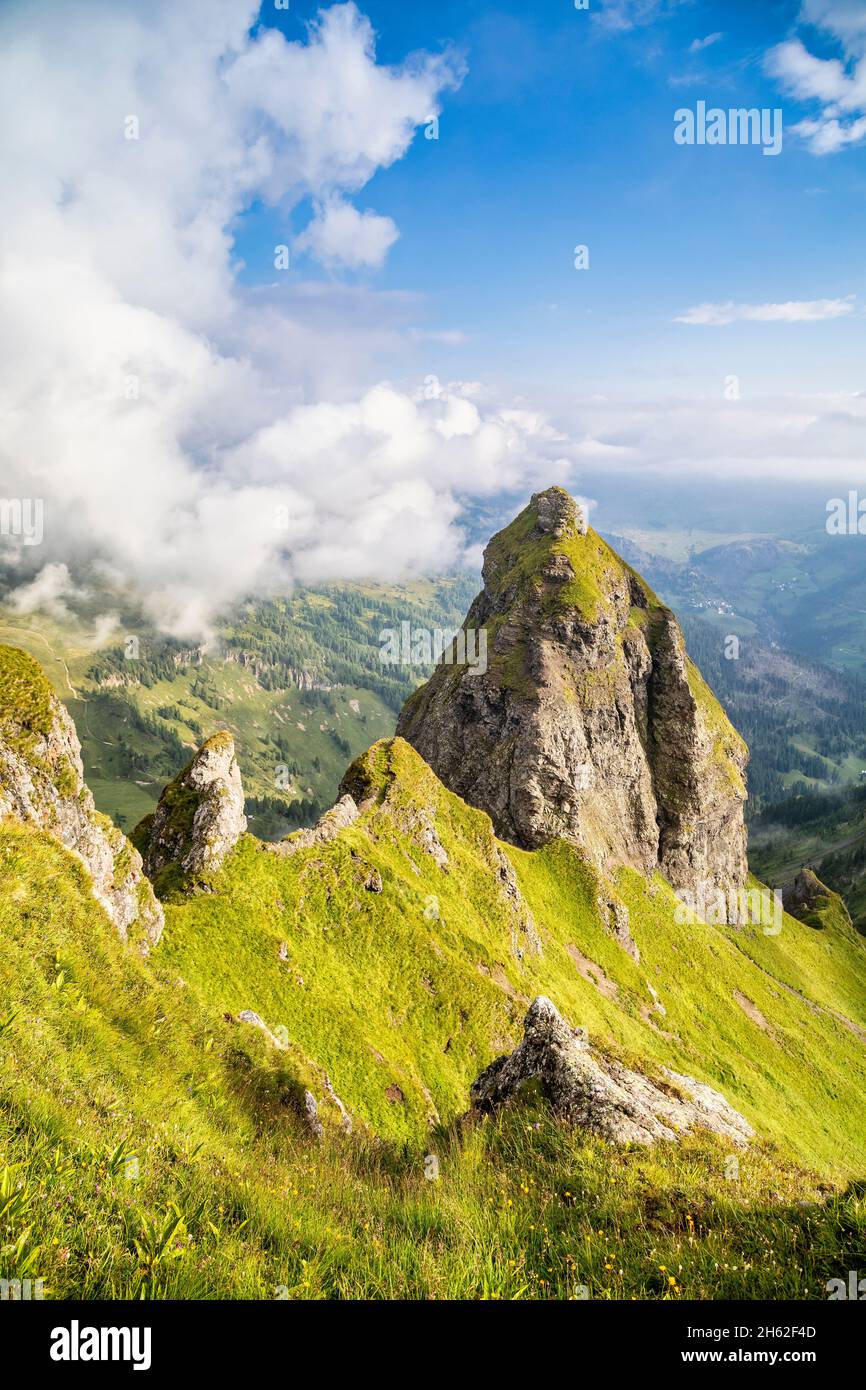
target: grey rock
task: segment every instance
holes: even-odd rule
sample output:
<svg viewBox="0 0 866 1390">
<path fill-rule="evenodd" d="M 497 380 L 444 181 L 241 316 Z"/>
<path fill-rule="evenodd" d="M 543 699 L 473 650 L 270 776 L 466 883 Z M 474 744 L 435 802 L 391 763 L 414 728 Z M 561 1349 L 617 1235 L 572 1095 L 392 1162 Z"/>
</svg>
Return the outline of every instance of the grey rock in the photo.
<svg viewBox="0 0 866 1390">
<path fill-rule="evenodd" d="M 337 1108 L 340 1114 L 341 1118 L 342 1127 L 346 1133 L 351 1134 L 353 1131 L 353 1123 L 349 1111 L 335 1091 L 327 1073 L 324 1078 L 324 1089 L 327 1096 Z"/>
<path fill-rule="evenodd" d="M 322 1139 L 324 1129 L 318 1113 L 318 1104 L 310 1091 L 305 1089 L 303 1095 L 303 1117 L 310 1132 L 315 1139 Z"/>
<path fill-rule="evenodd" d="M 600 896 L 598 902 L 599 912 L 602 920 L 607 926 L 611 934 L 618 943 L 635 962 L 640 962 L 639 949 L 631 934 L 628 908 L 622 902 L 615 898 L 605 898 Z"/>
<path fill-rule="evenodd" d="M 140 854 L 110 819 L 97 811 L 93 797 L 84 780 L 81 748 L 73 722 L 65 707 L 47 689 L 47 682 L 34 661 L 33 680 L 45 682 L 48 726 L 35 740 L 18 736 L 27 731 L 17 726 L 15 707 L 4 706 L 0 737 L 0 819 L 8 816 L 47 831 L 81 860 L 89 872 L 94 895 L 105 910 L 125 942 L 132 935 L 144 955 L 159 941 L 164 925 L 164 913 L 144 875 Z"/>
<path fill-rule="evenodd" d="M 326 844 L 336 838 L 342 830 L 349 827 L 358 818 L 359 809 L 351 795 L 346 794 L 340 797 L 336 804 L 323 814 L 314 827 L 294 832 L 283 840 L 264 846 L 268 851 L 283 856 L 289 856 L 300 850 Z"/>
<path fill-rule="evenodd" d="M 251 1010 L 243 1010 L 238 1015 L 238 1021 L 246 1023 L 257 1028 L 264 1033 L 270 1043 L 279 1050 L 286 1051 L 287 1043 L 273 1032 L 256 1012 Z"/>
<path fill-rule="evenodd" d="M 743 809 L 747 749 L 687 658 L 682 634 L 672 613 L 587 524 L 572 498 L 559 487 L 536 495 L 512 525 L 492 539 L 485 552 L 483 589 L 470 608 L 465 627 L 488 632 L 487 671 L 443 662 L 403 708 L 396 731 L 417 749 L 449 789 L 490 815 L 499 837 L 532 850 L 560 837 L 577 844 L 603 872 L 626 864 L 648 875 L 659 868 L 675 888 L 702 891 L 743 886 L 747 874 Z"/>
<path fill-rule="evenodd" d="M 796 875 L 792 883 L 784 888 L 782 894 L 783 909 L 795 918 L 804 919 L 811 913 L 827 906 L 832 899 L 831 892 L 810 868 L 803 868 Z M 840 900 L 838 905 L 845 912 L 844 905 Z"/>
<path fill-rule="evenodd" d="M 536 956 L 542 955 L 542 942 L 533 915 L 521 893 L 513 867 L 504 852 L 495 843 L 493 848 L 498 883 L 499 897 L 510 921 L 512 954 L 521 961 L 527 951 Z"/>
<path fill-rule="evenodd" d="M 568 1122 L 616 1143 L 651 1144 L 659 1140 L 677 1140 L 694 1128 L 704 1128 L 740 1146 L 755 1135 L 751 1126 L 717 1091 L 695 1079 L 664 1069 L 671 1087 L 625 1067 L 589 1042 L 584 1030 L 571 1028 L 548 998 L 539 995 L 526 1014 L 524 1039 L 512 1055 L 498 1058 L 475 1080 L 470 1090 L 474 1110 L 490 1112 L 515 1098 L 526 1082 L 538 1081 L 552 1109 Z"/>
<path fill-rule="evenodd" d="M 248 827 L 244 811 L 244 795 L 233 739 L 227 731 L 221 731 L 206 742 L 182 772 L 165 788 L 153 817 L 143 823 L 148 836 L 144 857 L 145 872 L 153 879 L 169 866 L 175 865 L 183 875 L 193 880 L 204 878 L 218 870 Z"/>
</svg>

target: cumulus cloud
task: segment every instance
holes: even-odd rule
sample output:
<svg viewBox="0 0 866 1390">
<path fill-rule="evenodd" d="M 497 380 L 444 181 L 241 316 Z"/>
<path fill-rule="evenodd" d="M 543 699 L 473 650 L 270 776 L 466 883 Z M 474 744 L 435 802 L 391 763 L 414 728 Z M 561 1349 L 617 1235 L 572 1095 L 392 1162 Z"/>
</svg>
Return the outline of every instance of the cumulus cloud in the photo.
<svg viewBox="0 0 866 1390">
<path fill-rule="evenodd" d="M 254 25 L 258 5 L 240 0 L 140 0 L 121 7 L 102 0 L 56 10 L 14 0 L 0 12 L 0 152 L 7 174 L 0 197 L 0 308 L 6 328 L 0 352 L 1 465 L 5 495 L 45 498 L 45 538 L 41 547 L 20 548 L 4 537 L 2 560 L 19 571 L 18 605 L 57 605 L 78 562 L 98 560 L 104 574 L 141 587 L 151 614 L 171 630 L 190 635 L 205 630 L 218 607 L 251 590 L 284 588 L 295 579 L 437 567 L 460 553 L 454 488 L 493 489 L 501 477 L 529 477 L 545 431 L 469 405 L 458 386 L 429 399 L 385 385 L 371 391 L 357 368 L 378 348 L 408 337 L 416 302 L 340 286 L 243 287 L 233 244 L 239 216 L 256 201 L 273 205 L 285 219 L 310 201 L 316 210 L 304 241 L 311 255 L 352 268 L 380 264 L 398 231 L 392 221 L 350 202 L 374 173 L 404 155 L 418 125 L 428 120 L 463 73 L 454 54 L 420 54 L 395 67 L 377 62 L 372 28 L 353 3 L 326 8 L 298 42 Z"/>
<path fill-rule="evenodd" d="M 30 582 L 20 585 L 10 596 L 11 607 L 21 615 L 42 611 L 61 621 L 69 617 L 69 609 L 65 600 L 80 600 L 88 597 L 87 591 L 78 587 L 73 580 L 66 564 L 59 562 L 46 564 Z"/>
<path fill-rule="evenodd" d="M 842 50 L 841 57 L 817 57 L 800 37 L 794 37 L 771 49 L 765 59 L 766 69 L 794 99 L 820 107 L 817 114 L 806 117 L 791 128 L 804 139 L 813 154 L 825 155 L 862 142 L 866 136 L 866 9 L 861 0 L 803 0 L 799 14 L 799 24 L 815 27 L 825 42 L 834 42 Z"/>
<path fill-rule="evenodd" d="M 388 251 L 400 234 L 391 217 L 379 215 L 369 210 L 361 212 L 349 203 L 337 198 L 317 207 L 315 216 L 294 243 L 299 250 L 310 250 L 323 264 L 352 267 L 381 267 Z"/>
<path fill-rule="evenodd" d="M 673 321 L 691 325 L 726 325 L 739 321 L 788 323 L 799 322 L 814 322 L 846 316 L 854 312 L 855 296 L 850 295 L 843 298 L 754 304 L 729 302 L 717 303 L 705 303 L 691 307 L 675 317 Z"/>
</svg>

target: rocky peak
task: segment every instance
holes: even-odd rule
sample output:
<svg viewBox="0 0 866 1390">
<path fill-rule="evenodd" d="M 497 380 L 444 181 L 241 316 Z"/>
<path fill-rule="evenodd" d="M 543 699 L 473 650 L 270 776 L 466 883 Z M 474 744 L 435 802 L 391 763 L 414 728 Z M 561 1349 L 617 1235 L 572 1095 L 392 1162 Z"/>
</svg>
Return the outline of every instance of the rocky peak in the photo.
<svg viewBox="0 0 866 1390">
<path fill-rule="evenodd" d="M 155 812 L 141 823 L 134 834 L 143 854 L 145 870 L 161 891 L 182 885 L 188 887 L 202 886 L 209 875 L 217 871 L 248 827 L 244 812 L 244 794 L 232 736 L 225 730 L 207 740 L 183 770 L 164 790 Z"/>
<path fill-rule="evenodd" d="M 675 888 L 689 890 L 740 887 L 747 877 L 744 818 L 746 747 L 688 657 L 678 622 L 644 582 L 587 524 L 581 509 L 563 489 L 556 487 L 535 495 L 516 519 L 490 541 L 484 554 L 483 589 L 470 608 L 464 627 L 486 632 L 487 667 L 449 664 L 449 652 L 429 680 L 405 705 L 397 727 L 453 792 L 489 813 L 500 837 L 532 850 L 557 837 L 581 846 L 602 870 L 628 864 L 647 874 L 660 868 Z"/>
<path fill-rule="evenodd" d="M 552 487 L 546 491 L 536 495 L 533 499 L 536 505 L 536 528 L 540 534 L 549 534 L 557 540 L 573 535 L 585 536 L 587 531 L 587 521 L 584 511 L 565 490 L 559 487 Z"/>
<path fill-rule="evenodd" d="M 48 832 L 82 860 L 91 874 L 94 893 L 125 940 L 134 938 L 145 953 L 160 939 L 164 923 L 163 911 L 143 873 L 141 856 L 118 828 L 96 810 L 94 800 L 84 781 L 80 744 L 71 718 L 52 690 L 37 661 L 21 649 L 0 646 L 0 819 L 9 816 Z"/>
</svg>

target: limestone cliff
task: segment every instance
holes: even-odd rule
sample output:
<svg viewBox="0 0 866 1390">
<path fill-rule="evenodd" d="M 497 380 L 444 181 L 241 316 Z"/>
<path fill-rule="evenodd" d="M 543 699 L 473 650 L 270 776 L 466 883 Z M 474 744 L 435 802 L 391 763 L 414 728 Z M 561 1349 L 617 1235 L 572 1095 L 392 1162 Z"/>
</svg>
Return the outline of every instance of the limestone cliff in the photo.
<svg viewBox="0 0 866 1390">
<path fill-rule="evenodd" d="M 92 795 L 84 783 L 80 744 L 71 718 L 55 695 L 37 662 L 21 649 L 0 646 L 0 819 L 11 817 L 51 833 L 83 861 L 91 875 L 95 895 L 110 916 L 124 940 L 134 937 L 145 952 L 159 940 L 163 927 L 163 911 L 143 873 L 141 856 L 108 818 L 97 812 Z"/>
<path fill-rule="evenodd" d="M 746 747 L 688 657 L 677 621 L 640 578 L 587 524 L 579 508 L 563 489 L 555 487 L 536 495 L 514 522 L 490 541 L 484 557 L 484 587 L 471 608 L 463 628 L 486 634 L 487 662 L 449 664 L 449 658 L 484 649 L 474 633 L 458 651 L 447 652 L 428 683 L 407 700 L 397 727 L 452 791 L 490 814 L 498 835 L 522 847 L 536 848 L 558 837 L 582 846 L 602 870 L 628 864 L 647 874 L 658 868 L 677 889 L 741 886 L 747 877 L 744 818 Z"/>
</svg>

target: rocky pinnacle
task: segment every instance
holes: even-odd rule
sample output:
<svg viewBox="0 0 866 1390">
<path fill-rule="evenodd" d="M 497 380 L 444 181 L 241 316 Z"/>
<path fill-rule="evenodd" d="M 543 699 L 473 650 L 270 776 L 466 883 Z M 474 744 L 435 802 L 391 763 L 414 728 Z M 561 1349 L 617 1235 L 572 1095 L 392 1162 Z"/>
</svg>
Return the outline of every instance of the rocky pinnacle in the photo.
<svg viewBox="0 0 866 1390">
<path fill-rule="evenodd" d="M 627 864 L 647 874 L 659 868 L 675 888 L 693 891 L 742 886 L 747 875 L 744 818 L 746 747 L 686 654 L 682 633 L 671 611 L 586 522 L 583 512 L 565 490 L 555 487 L 535 495 L 522 513 L 486 546 L 482 588 L 463 626 L 487 631 L 487 670 L 450 663 L 448 651 L 430 680 L 406 702 L 397 727 L 453 792 L 489 813 L 499 836 L 532 850 L 558 837 L 577 844 L 604 870 Z"/>
</svg>

